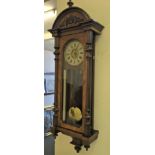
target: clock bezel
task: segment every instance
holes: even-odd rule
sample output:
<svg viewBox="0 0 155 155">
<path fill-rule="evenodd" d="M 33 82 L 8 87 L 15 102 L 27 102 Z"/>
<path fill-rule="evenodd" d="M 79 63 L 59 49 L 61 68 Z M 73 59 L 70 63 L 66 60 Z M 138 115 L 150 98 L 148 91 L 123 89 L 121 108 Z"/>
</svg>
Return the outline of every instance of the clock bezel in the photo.
<svg viewBox="0 0 155 155">
<path fill-rule="evenodd" d="M 76 41 L 78 42 L 83 46 L 83 55 L 85 52 L 84 51 L 84 47 L 82 43 L 82 42 L 79 41 L 81 40 L 76 39 L 72 39 L 68 41 L 67 41 L 65 45 L 64 46 L 64 59 L 68 64 L 69 65 L 75 67 L 80 65 L 84 60 L 84 54 L 82 60 L 81 59 L 80 63 L 76 64 L 72 64 L 67 61 L 65 57 L 65 52 L 68 45 L 73 42 Z"/>
</svg>

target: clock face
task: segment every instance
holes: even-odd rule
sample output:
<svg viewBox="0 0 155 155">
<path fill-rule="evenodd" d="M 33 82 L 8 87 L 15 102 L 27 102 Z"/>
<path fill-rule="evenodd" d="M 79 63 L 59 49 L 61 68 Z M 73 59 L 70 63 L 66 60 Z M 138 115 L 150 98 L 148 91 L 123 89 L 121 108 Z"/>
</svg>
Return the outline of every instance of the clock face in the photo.
<svg viewBox="0 0 155 155">
<path fill-rule="evenodd" d="M 81 43 L 77 40 L 72 40 L 74 41 L 70 41 L 66 46 L 64 52 L 64 57 L 66 62 L 70 65 L 76 66 L 82 63 L 84 58 L 84 48 L 82 44 L 83 43 Z"/>
</svg>

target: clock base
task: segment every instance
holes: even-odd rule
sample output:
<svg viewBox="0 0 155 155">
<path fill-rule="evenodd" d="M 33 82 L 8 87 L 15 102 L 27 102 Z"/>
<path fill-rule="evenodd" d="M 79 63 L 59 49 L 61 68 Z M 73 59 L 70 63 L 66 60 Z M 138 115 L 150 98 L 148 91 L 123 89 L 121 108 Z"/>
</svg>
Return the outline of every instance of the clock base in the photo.
<svg viewBox="0 0 155 155">
<path fill-rule="evenodd" d="M 82 133 L 78 133 L 64 128 L 58 127 L 57 129 L 64 134 L 72 137 L 73 138 L 71 142 L 71 144 L 75 145 L 74 149 L 75 149 L 77 153 L 79 153 L 81 149 L 82 145 L 83 146 L 86 148 L 86 152 L 90 147 L 90 144 L 98 138 L 99 131 L 95 130 L 92 131 L 92 135 L 88 137 L 84 136 Z"/>
</svg>

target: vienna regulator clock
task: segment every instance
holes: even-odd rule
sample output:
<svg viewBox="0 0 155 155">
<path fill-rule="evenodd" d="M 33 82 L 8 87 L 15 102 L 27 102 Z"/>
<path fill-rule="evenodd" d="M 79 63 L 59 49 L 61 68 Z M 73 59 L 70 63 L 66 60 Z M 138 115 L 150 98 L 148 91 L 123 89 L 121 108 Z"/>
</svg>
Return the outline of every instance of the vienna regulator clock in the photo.
<svg viewBox="0 0 155 155">
<path fill-rule="evenodd" d="M 73 3 L 71 0 L 67 3 L 69 7 L 60 13 L 56 19 L 53 25 L 52 29 L 49 30 L 52 34 L 55 39 L 55 91 L 54 114 L 52 132 L 55 137 L 58 135 L 58 132 L 62 132 L 64 134 L 72 137 L 71 144 L 75 145 L 76 150 L 78 153 L 83 145 L 87 151 L 92 142 L 97 139 L 99 131 L 94 130 L 94 74 L 95 50 L 95 36 L 100 34 L 103 28 L 103 26 L 97 22 L 91 19 L 89 15 L 85 11 L 78 7 L 73 7 Z"/>
</svg>

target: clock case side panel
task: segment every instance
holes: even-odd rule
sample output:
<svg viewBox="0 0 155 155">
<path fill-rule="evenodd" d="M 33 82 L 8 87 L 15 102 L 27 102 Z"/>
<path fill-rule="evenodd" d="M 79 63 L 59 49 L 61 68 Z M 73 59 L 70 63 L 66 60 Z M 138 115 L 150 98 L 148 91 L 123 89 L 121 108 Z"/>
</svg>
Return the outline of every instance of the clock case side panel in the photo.
<svg viewBox="0 0 155 155">
<path fill-rule="evenodd" d="M 54 108 L 53 112 L 54 110 L 53 121 L 53 127 L 51 129 L 52 132 L 54 137 L 56 138 L 57 135 L 58 137 L 58 133 L 59 131 L 57 130 L 58 124 L 58 117 L 60 110 L 59 112 L 58 99 L 58 75 L 59 77 L 58 68 L 60 59 L 59 58 L 60 52 L 59 47 L 60 49 L 59 42 L 59 38 L 57 34 L 54 39 L 55 41 L 55 47 L 54 45 L 55 51 L 54 53 L 55 57 L 55 88 L 54 103 Z"/>
<path fill-rule="evenodd" d="M 85 68 L 86 74 L 87 83 L 86 92 L 86 105 L 85 122 L 85 129 L 84 136 L 88 137 L 94 134 L 94 62 L 95 46 L 95 37 L 94 32 L 90 30 L 91 31 L 87 31 L 87 40 L 85 49 L 86 53 L 86 70 Z"/>
</svg>

